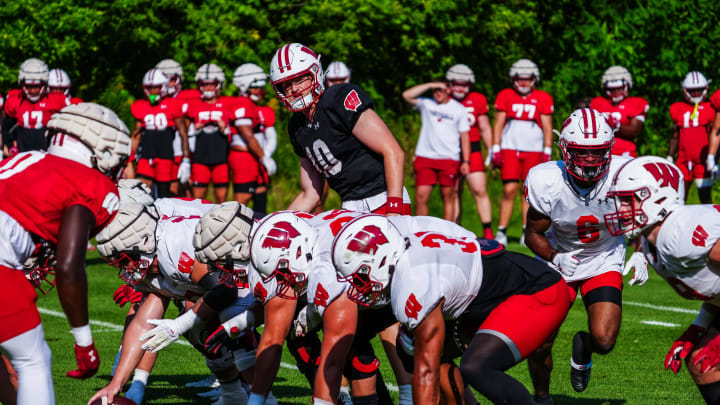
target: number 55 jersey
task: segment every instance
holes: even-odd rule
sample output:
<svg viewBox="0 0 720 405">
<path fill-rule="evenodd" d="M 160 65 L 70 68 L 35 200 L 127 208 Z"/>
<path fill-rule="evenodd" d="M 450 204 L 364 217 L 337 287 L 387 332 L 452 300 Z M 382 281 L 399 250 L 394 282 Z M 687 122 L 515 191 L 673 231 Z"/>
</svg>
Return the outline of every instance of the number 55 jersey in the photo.
<svg viewBox="0 0 720 405">
<path fill-rule="evenodd" d="M 523 191 L 526 199 L 532 208 L 551 219 L 551 225 L 546 236 L 554 248 L 560 252 L 569 252 L 582 249 L 576 256 L 581 262 L 573 276 L 564 278 L 569 282 L 588 279 L 610 271 L 621 272 L 625 257 L 625 241 L 623 237 L 614 237 L 608 231 L 604 221 L 604 215 L 616 211 L 614 201 L 606 197 L 615 174 L 623 164 L 629 160 L 627 157 L 613 156 L 607 173 L 590 190 L 582 190 L 576 187 L 569 178 L 563 161 L 552 161 L 541 164 L 531 169 L 526 180 Z"/>
</svg>

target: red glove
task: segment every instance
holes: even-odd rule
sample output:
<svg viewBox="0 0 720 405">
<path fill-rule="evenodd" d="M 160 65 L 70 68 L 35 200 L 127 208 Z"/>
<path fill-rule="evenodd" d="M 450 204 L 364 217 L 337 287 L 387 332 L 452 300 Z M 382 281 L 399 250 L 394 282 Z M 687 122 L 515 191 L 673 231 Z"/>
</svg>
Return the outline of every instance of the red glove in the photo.
<svg viewBox="0 0 720 405">
<path fill-rule="evenodd" d="M 698 353 L 693 363 L 695 365 L 702 362 L 700 369 L 702 373 L 704 373 L 714 368 L 720 363 L 720 335 L 718 335 L 705 345 Z"/>
<path fill-rule="evenodd" d="M 19 151 L 17 147 L 15 146 L 11 146 L 8 151 L 9 155 L 8 157 L 13 157 L 19 153 Z"/>
<path fill-rule="evenodd" d="M 707 329 L 691 324 L 688 328 L 673 344 L 665 359 L 665 370 L 671 369 L 674 373 L 678 372 L 682 364 L 682 360 L 688 356 L 696 344 L 697 344 L 707 331 Z"/>
<path fill-rule="evenodd" d="M 492 166 L 495 168 L 501 168 L 503 164 L 503 159 L 501 151 L 499 145 L 493 145 L 491 149 L 492 157 Z"/>
<path fill-rule="evenodd" d="M 541 162 L 547 162 L 551 160 L 551 155 L 552 151 L 551 147 L 545 147 L 543 150 L 543 152 L 541 158 Z"/>
<path fill-rule="evenodd" d="M 137 303 L 141 301 L 143 297 L 143 294 L 134 290 L 130 285 L 124 284 L 117 289 L 113 295 L 113 299 L 117 305 L 122 306 L 129 302 L 132 303 Z"/>
<path fill-rule="evenodd" d="M 616 118 L 611 115 L 607 117 L 607 120 L 608 124 L 614 129 L 616 130 L 620 128 L 621 126 L 621 120 L 616 119 Z"/>
<path fill-rule="evenodd" d="M 99 352 L 96 350 L 93 341 L 88 347 L 81 347 L 76 344 L 75 343 L 74 348 L 78 369 L 69 371 L 66 375 L 69 377 L 77 379 L 85 379 L 93 376 L 97 373 L 100 363 Z"/>
</svg>

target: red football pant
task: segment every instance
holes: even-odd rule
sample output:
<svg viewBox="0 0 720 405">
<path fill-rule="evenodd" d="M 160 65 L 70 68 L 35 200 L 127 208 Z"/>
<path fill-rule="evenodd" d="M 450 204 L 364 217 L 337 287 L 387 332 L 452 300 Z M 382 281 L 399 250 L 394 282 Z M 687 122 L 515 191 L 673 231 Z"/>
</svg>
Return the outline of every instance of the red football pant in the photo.
<svg viewBox="0 0 720 405">
<path fill-rule="evenodd" d="M 138 162 L 136 170 L 136 176 L 151 179 L 158 182 L 169 182 L 173 180 L 173 160 L 155 158 L 149 159 L 141 158 Z"/>
<path fill-rule="evenodd" d="M 0 266 L 0 283 L 4 291 L 0 296 L 0 342 L 3 342 L 28 331 L 40 325 L 41 320 L 36 305 L 37 295 L 34 288 L 21 271 L 2 266 Z"/>
<path fill-rule="evenodd" d="M 195 186 L 202 187 L 207 186 L 211 180 L 216 187 L 227 187 L 229 180 L 229 168 L 227 163 L 209 166 L 207 165 L 196 163 L 192 163 L 191 175 Z"/>
<path fill-rule="evenodd" d="M 616 271 L 609 271 L 607 272 L 588 279 L 575 281 L 568 283 L 569 295 L 572 304 L 576 299 L 578 289 L 580 290 L 581 296 L 585 297 L 589 292 L 597 288 L 604 287 L 614 287 L 621 291 L 623 287 L 623 282 L 621 273 Z"/>
<path fill-rule="evenodd" d="M 526 152 L 508 149 L 501 150 L 503 162 L 501 170 L 501 181 L 523 181 L 525 180 L 530 169 L 542 162 L 542 152 Z"/>
<path fill-rule="evenodd" d="M 434 185 L 439 183 L 442 186 L 453 186 L 457 183 L 459 171 L 459 161 L 448 159 L 432 159 L 416 156 L 414 159 L 414 168 L 416 180 L 416 185 Z"/>
</svg>

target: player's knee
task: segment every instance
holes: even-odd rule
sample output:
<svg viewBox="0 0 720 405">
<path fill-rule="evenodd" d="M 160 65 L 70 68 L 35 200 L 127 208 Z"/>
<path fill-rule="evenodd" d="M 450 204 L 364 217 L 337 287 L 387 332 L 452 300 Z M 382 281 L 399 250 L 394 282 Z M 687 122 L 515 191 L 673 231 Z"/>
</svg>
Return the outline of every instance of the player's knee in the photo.
<svg viewBox="0 0 720 405">
<path fill-rule="evenodd" d="M 379 360 L 374 355 L 368 354 L 362 354 L 351 358 L 350 361 L 349 367 L 346 366 L 345 375 L 348 379 L 355 380 L 363 380 L 375 376 L 379 368 Z"/>
<path fill-rule="evenodd" d="M 612 351 L 616 342 L 617 334 L 610 332 L 606 332 L 599 334 L 593 334 L 593 351 L 599 354 L 606 354 Z"/>
</svg>

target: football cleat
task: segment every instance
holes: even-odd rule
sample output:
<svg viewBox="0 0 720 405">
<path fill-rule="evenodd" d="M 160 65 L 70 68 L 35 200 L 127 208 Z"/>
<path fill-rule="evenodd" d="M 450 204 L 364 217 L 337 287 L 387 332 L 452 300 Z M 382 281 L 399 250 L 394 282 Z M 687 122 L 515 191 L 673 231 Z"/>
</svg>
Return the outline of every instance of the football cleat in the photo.
<svg viewBox="0 0 720 405">
<path fill-rule="evenodd" d="M 586 348 L 584 346 L 584 337 L 588 333 L 580 331 L 575 334 L 573 341 L 573 347 L 571 361 L 571 367 L 570 378 L 573 389 L 577 392 L 582 392 L 587 388 L 591 374 L 592 360 L 586 364 L 579 364 L 575 361 L 575 357 L 585 356 L 590 357 L 586 352 Z"/>
</svg>

